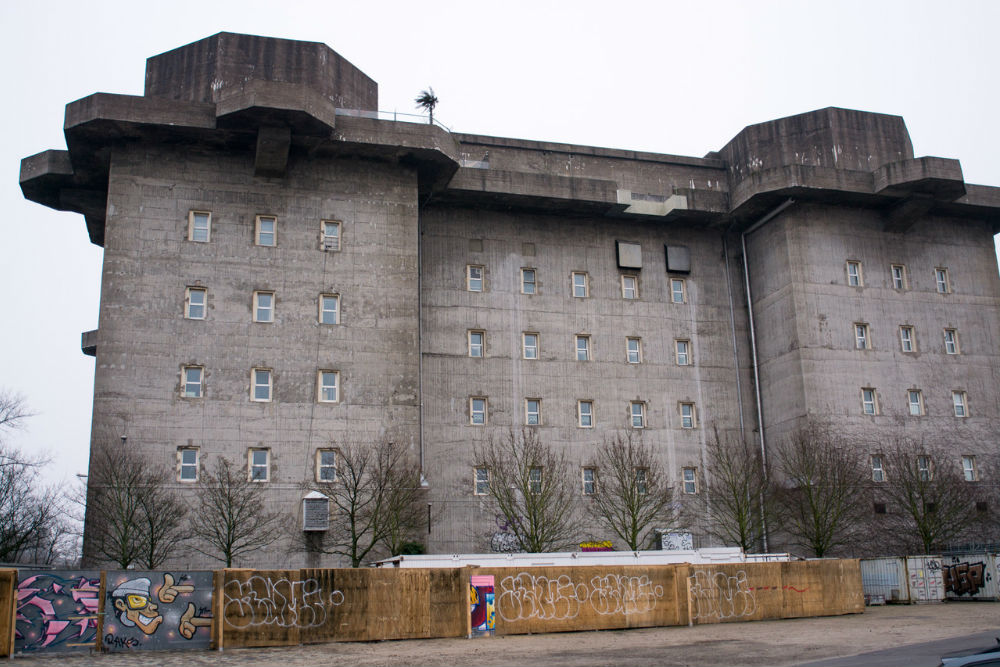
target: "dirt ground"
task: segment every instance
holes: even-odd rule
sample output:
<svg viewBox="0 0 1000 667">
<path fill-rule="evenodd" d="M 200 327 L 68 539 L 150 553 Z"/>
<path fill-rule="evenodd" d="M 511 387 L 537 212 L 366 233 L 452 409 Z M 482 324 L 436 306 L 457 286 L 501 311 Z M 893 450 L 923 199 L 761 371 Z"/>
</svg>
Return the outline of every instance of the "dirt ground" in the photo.
<svg viewBox="0 0 1000 667">
<path fill-rule="evenodd" d="M 16 658 L 15 666 L 70 667 L 93 664 L 136 667 L 151 665 L 279 665 L 283 667 L 360 665 L 369 666 L 420 665 L 516 665 L 539 664 L 558 666 L 612 665 L 616 666 L 685 665 L 790 665 L 995 630 L 1000 634 L 1000 602 L 956 602 L 926 605 L 870 607 L 861 615 L 600 632 L 582 632 L 469 639 L 445 639 L 326 644 L 284 648 L 246 649 L 206 652 L 158 652 Z"/>
</svg>

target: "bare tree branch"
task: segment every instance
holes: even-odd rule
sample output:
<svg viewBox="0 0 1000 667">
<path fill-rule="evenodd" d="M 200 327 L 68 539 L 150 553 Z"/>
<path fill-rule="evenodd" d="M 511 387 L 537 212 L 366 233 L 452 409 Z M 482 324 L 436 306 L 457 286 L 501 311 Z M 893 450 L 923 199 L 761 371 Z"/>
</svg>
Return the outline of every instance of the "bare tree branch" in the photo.
<svg viewBox="0 0 1000 667">
<path fill-rule="evenodd" d="M 756 551 L 761 543 L 768 517 L 773 515 L 773 497 L 769 480 L 763 467 L 760 452 L 754 447 L 736 437 L 721 438 L 716 428 L 713 436 L 706 444 L 707 457 L 706 476 L 706 513 L 710 520 L 708 533 L 726 543 L 739 546 L 745 551 Z"/>
<path fill-rule="evenodd" d="M 6 390 L 0 390 L 0 435 L 5 431 L 22 428 L 26 420 L 34 414 L 30 412 L 25 398 L 23 395 Z"/>
</svg>

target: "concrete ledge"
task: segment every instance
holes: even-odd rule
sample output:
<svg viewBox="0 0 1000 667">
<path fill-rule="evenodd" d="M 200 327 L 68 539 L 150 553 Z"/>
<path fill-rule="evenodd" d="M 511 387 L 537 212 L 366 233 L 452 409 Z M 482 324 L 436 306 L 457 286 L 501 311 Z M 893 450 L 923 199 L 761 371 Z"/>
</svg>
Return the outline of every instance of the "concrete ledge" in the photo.
<svg viewBox="0 0 1000 667">
<path fill-rule="evenodd" d="M 877 194 L 886 194 L 904 196 L 914 191 L 930 194 L 938 199 L 953 200 L 966 194 L 961 166 L 958 160 L 934 157 L 923 157 L 917 159 L 888 163 L 876 169 L 873 173 L 873 191 Z"/>
<path fill-rule="evenodd" d="M 96 357 L 97 342 L 98 330 L 93 330 L 82 332 L 81 337 L 81 351 L 86 355 Z"/>
<path fill-rule="evenodd" d="M 216 125 L 216 109 L 214 104 L 178 101 L 156 98 L 104 93 L 97 93 L 70 103 L 66 106 L 64 129 L 68 131 L 76 127 L 98 120 L 109 120 L 127 123 L 163 125 L 214 129 Z"/>
</svg>

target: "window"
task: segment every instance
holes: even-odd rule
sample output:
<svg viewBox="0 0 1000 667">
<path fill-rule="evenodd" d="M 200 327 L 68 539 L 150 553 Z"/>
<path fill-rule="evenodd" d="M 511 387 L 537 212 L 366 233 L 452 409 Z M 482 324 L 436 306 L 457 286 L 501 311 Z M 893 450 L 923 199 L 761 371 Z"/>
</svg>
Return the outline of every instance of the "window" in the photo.
<svg viewBox="0 0 1000 667">
<path fill-rule="evenodd" d="M 863 411 L 865 415 L 877 415 L 879 406 L 878 407 L 877 394 L 875 388 L 862 388 Z"/>
<path fill-rule="evenodd" d="M 211 220 L 211 213 L 200 211 L 189 211 L 189 221 L 188 240 L 196 242 L 210 242 Z"/>
<path fill-rule="evenodd" d="M 596 468 L 590 467 L 586 467 L 582 469 L 582 491 L 583 495 L 594 495 L 597 490 L 597 473 Z"/>
<path fill-rule="evenodd" d="M 474 470 L 474 495 L 487 495 L 489 492 L 490 477 L 488 468 L 484 467 L 476 467 Z"/>
<path fill-rule="evenodd" d="M 957 330 L 953 329 L 944 329 L 944 338 L 946 354 L 953 355 L 959 354 L 960 350 L 958 335 Z"/>
<path fill-rule="evenodd" d="M 186 289 L 185 302 L 185 317 L 189 319 L 205 319 L 207 296 L 207 289 L 198 287 L 189 287 Z"/>
<path fill-rule="evenodd" d="M 588 400 L 578 401 L 578 425 L 582 428 L 588 428 L 593 427 L 593 402 Z"/>
<path fill-rule="evenodd" d="M 470 424 L 475 425 L 486 425 L 488 416 L 487 413 L 487 399 L 484 397 L 470 397 Z"/>
<path fill-rule="evenodd" d="M 876 514 L 886 514 L 886 503 L 882 502 L 874 502 L 873 505 L 873 512 Z"/>
<path fill-rule="evenodd" d="M 575 337 L 576 353 L 576 359 L 579 361 L 589 361 L 591 357 L 590 352 L 590 337 L 586 335 L 578 335 Z"/>
<path fill-rule="evenodd" d="M 691 364 L 690 351 L 690 342 L 687 340 L 675 340 L 675 356 L 677 365 L 681 365 L 682 366 Z"/>
<path fill-rule="evenodd" d="M 869 349 L 869 328 L 868 324 L 862 323 L 854 323 L 854 330 L 856 342 L 856 349 Z"/>
<path fill-rule="evenodd" d="M 529 467 L 529 493 L 538 495 L 542 492 L 543 471 L 542 467 Z"/>
<path fill-rule="evenodd" d="M 318 373 L 318 402 L 334 403 L 339 402 L 339 372 L 330 370 L 320 370 Z"/>
<path fill-rule="evenodd" d="M 927 482 L 931 481 L 932 477 L 932 467 L 931 458 L 928 456 L 922 455 L 917 457 L 917 462 L 918 476 L 920 481 Z"/>
<path fill-rule="evenodd" d="M 527 268 L 523 268 L 521 271 L 521 292 L 524 294 L 536 294 L 536 274 L 535 269 Z"/>
<path fill-rule="evenodd" d="M 317 482 L 332 482 L 336 481 L 337 475 L 337 454 L 336 450 L 330 449 L 320 449 L 316 451 L 315 466 L 315 476 Z"/>
<path fill-rule="evenodd" d="M 688 494 L 697 494 L 697 483 L 696 468 L 690 467 L 682 468 L 682 475 L 683 493 Z"/>
<path fill-rule="evenodd" d="M 872 480 L 875 482 L 885 482 L 885 476 L 882 459 L 881 455 L 872 455 L 870 459 L 872 472 Z"/>
<path fill-rule="evenodd" d="M 321 220 L 320 241 L 320 249 L 324 251 L 339 251 L 341 248 L 341 222 L 333 220 Z"/>
<path fill-rule="evenodd" d="M 538 425 L 541 423 L 540 418 L 540 399 L 528 398 L 530 399 L 525 399 L 525 407 L 526 425 Z"/>
<path fill-rule="evenodd" d="M 484 267 L 476 265 L 467 265 L 467 290 L 473 292 L 483 292 L 483 283 Z"/>
<path fill-rule="evenodd" d="M 687 402 L 685 403 L 680 403 L 679 407 L 681 419 L 681 427 L 687 429 L 692 429 L 697 425 L 696 416 L 696 408 L 694 403 Z"/>
<path fill-rule="evenodd" d="M 846 262 L 846 266 L 848 285 L 858 287 L 863 286 L 863 280 L 861 262 L 854 260 L 850 260 Z"/>
<path fill-rule="evenodd" d="M 645 414 L 645 403 L 638 401 L 634 401 L 630 403 L 630 423 L 632 428 L 644 428 L 646 423 Z"/>
<path fill-rule="evenodd" d="M 634 337 L 629 337 L 627 340 L 627 359 L 628 363 L 635 364 L 641 363 L 641 339 Z"/>
<path fill-rule="evenodd" d="M 978 477 L 976 467 L 975 456 L 967 456 L 962 456 L 962 463 L 963 473 L 965 481 L 970 482 L 977 481 Z"/>
<path fill-rule="evenodd" d="M 253 294 L 253 322 L 269 323 L 273 322 L 274 314 L 274 292 L 256 291 Z"/>
<path fill-rule="evenodd" d="M 967 403 L 967 396 L 965 391 L 952 391 L 953 399 L 954 413 L 956 417 L 964 418 L 968 416 Z"/>
<path fill-rule="evenodd" d="M 198 479 L 198 466 L 199 450 L 196 448 L 180 448 L 177 453 L 178 455 L 178 481 L 183 482 L 196 482 Z"/>
<path fill-rule="evenodd" d="M 538 353 L 539 335 L 536 333 L 523 333 L 523 359 L 538 359 Z"/>
<path fill-rule="evenodd" d="M 638 279 L 636 276 L 628 275 L 622 275 L 622 295 L 624 299 L 638 299 Z"/>
<path fill-rule="evenodd" d="M 476 358 L 480 358 L 484 357 L 484 345 L 485 331 L 468 331 L 468 356 Z"/>
<path fill-rule="evenodd" d="M 671 295 L 671 302 L 679 304 L 685 303 L 686 299 L 686 284 L 684 279 L 670 279 Z"/>
<path fill-rule="evenodd" d="M 248 454 L 249 479 L 253 482 L 267 482 L 269 478 L 269 450 L 265 449 L 251 448 Z"/>
<path fill-rule="evenodd" d="M 906 289 L 907 283 L 905 266 L 900 264 L 893 264 L 890 268 L 892 285 L 893 289 L 900 290 Z"/>
<path fill-rule="evenodd" d="M 329 324 L 334 325 L 339 324 L 339 295 L 335 294 L 321 294 L 319 300 L 319 324 Z"/>
<path fill-rule="evenodd" d="M 257 402 L 267 402 L 271 401 L 272 389 L 272 375 L 271 370 L 256 368 L 252 370 L 252 379 L 251 400 Z"/>
<path fill-rule="evenodd" d="M 634 469 L 634 477 L 636 493 L 639 495 L 646 495 L 648 492 L 648 469 L 646 468 L 639 467 Z"/>
<path fill-rule="evenodd" d="M 271 216 L 256 216 L 255 243 L 260 246 L 276 246 L 276 228 L 277 222 L 275 217 Z"/>
<path fill-rule="evenodd" d="M 899 328 L 900 334 L 901 351 L 909 353 L 915 351 L 915 335 L 913 326 L 904 325 Z"/>
<path fill-rule="evenodd" d="M 912 416 L 920 416 L 924 414 L 922 394 L 921 390 L 907 390 L 908 398 L 909 414 Z"/>
<path fill-rule="evenodd" d="M 947 268 L 939 267 L 935 269 L 935 275 L 936 289 L 938 293 L 945 294 L 950 292 L 950 282 Z"/>
<path fill-rule="evenodd" d="M 578 298 L 586 298 L 589 293 L 588 274 L 581 272 L 572 272 L 572 296 Z"/>
<path fill-rule="evenodd" d="M 182 397 L 189 398 L 201 398 L 203 395 L 203 390 L 204 368 L 199 366 L 187 366 L 183 368 L 183 380 Z"/>
</svg>

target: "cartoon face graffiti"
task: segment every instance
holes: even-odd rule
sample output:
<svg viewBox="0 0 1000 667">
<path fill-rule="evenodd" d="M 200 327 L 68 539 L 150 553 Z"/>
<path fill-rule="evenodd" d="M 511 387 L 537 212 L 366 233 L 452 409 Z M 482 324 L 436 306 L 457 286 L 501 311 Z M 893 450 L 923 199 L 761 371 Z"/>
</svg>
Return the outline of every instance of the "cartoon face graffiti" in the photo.
<svg viewBox="0 0 1000 667">
<path fill-rule="evenodd" d="M 138 627 L 144 634 L 152 635 L 163 620 L 162 616 L 157 611 L 157 606 L 152 600 L 150 593 L 150 580 L 146 578 L 139 578 L 126 581 L 116 588 L 111 595 L 115 607 L 119 612 L 119 617 L 122 624 L 131 627 Z"/>
</svg>

